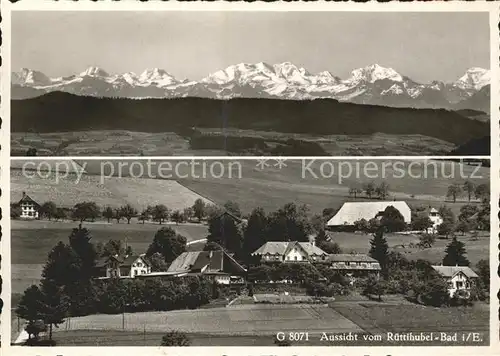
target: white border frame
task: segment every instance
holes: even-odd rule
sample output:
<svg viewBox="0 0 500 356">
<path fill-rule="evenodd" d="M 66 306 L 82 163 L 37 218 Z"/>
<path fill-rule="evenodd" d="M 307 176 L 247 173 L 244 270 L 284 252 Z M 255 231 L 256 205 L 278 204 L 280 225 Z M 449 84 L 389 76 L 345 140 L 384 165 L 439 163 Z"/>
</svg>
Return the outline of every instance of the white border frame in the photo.
<svg viewBox="0 0 500 356">
<path fill-rule="evenodd" d="M 191 3 L 122 1 L 116 2 L 106 1 L 90 2 L 23 0 L 14 4 L 6 0 L 1 2 L 3 43 L 1 50 L 3 57 L 3 64 L 1 68 L 1 84 L 2 104 L 0 110 L 2 121 L 0 136 L 1 143 L 0 160 L 0 183 L 3 193 L 0 199 L 0 206 L 3 211 L 3 218 L 1 222 L 3 234 L 0 244 L 2 254 L 1 271 L 3 283 L 2 288 L 3 312 L 1 318 L 2 352 L 7 355 L 98 355 L 106 351 L 118 352 L 125 355 L 136 355 L 142 352 L 160 355 L 168 354 L 197 355 L 201 353 L 212 355 L 250 354 L 297 355 L 303 354 L 328 355 L 335 353 L 345 355 L 417 355 L 423 352 L 433 355 L 495 355 L 500 352 L 499 333 L 499 304 L 497 293 L 500 289 L 500 281 L 497 274 L 499 233 L 498 204 L 500 193 L 500 155 L 499 151 L 500 131 L 498 126 L 500 99 L 499 37 L 498 26 L 500 17 L 499 5 L 494 2 L 380 3 L 326 3 L 322 2 L 304 3 L 234 3 L 218 2 L 214 3 L 196 2 Z M 12 10 L 17 11 L 35 10 L 40 11 L 183 11 L 346 11 L 423 12 L 490 12 L 490 64 L 492 76 L 491 89 L 491 200 L 492 204 L 491 219 L 490 262 L 491 277 L 490 320 L 490 346 L 441 346 L 380 346 L 374 347 L 344 346 L 304 347 L 298 346 L 284 347 L 169 347 L 69 347 L 26 347 L 10 345 L 11 327 L 10 310 L 11 306 L 10 293 L 10 221 L 9 217 L 10 201 L 10 78 L 11 74 L 10 61 L 10 23 Z M 300 160 L 301 158 L 338 160 L 361 159 L 387 160 L 392 159 L 408 160 L 431 158 L 427 156 L 399 156 L 375 157 L 365 156 L 363 157 L 279 157 Z M 139 159 L 150 160 L 167 157 L 115 157 L 59 157 L 65 159 Z M 205 159 L 255 159 L 268 157 L 179 157 L 168 157 L 168 160 Z M 42 160 L 57 159 L 49 157 L 38 157 Z M 477 158 L 490 158 L 479 155 Z"/>
</svg>

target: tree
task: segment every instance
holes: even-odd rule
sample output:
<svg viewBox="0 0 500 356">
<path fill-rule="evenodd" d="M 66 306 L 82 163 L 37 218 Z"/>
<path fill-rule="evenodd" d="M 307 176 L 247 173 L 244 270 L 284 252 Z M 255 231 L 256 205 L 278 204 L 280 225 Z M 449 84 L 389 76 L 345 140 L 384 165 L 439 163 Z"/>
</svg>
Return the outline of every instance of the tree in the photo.
<svg viewBox="0 0 500 356">
<path fill-rule="evenodd" d="M 380 220 L 376 218 L 373 218 L 368 221 L 368 232 L 370 233 L 374 233 L 379 230 L 379 229 L 381 225 Z"/>
<path fill-rule="evenodd" d="M 43 278 L 41 282 L 41 292 L 43 296 L 41 306 L 42 321 L 49 326 L 49 340 L 52 340 L 52 335 L 53 327 L 58 327 L 58 325 L 64 322 L 64 318 L 67 316 L 69 309 L 69 298 L 63 293 L 63 287 L 59 286 L 50 279 Z"/>
<path fill-rule="evenodd" d="M 157 231 L 154 237 L 153 241 L 149 246 L 145 256 L 149 257 L 158 252 L 162 255 L 166 263 L 170 263 L 182 253 L 186 251 L 187 239 L 183 236 L 176 233 L 176 231 L 169 227 L 164 227 Z"/>
<path fill-rule="evenodd" d="M 173 221 L 177 224 L 182 223 L 184 221 L 184 217 L 183 213 L 178 210 L 176 210 L 172 213 L 171 217 L 172 221 Z"/>
<path fill-rule="evenodd" d="M 449 294 L 447 283 L 440 276 L 432 275 L 431 277 L 426 279 L 424 283 L 420 283 L 416 286 L 415 291 L 417 297 L 423 304 L 438 307 L 448 304 L 450 299 Z"/>
<path fill-rule="evenodd" d="M 412 230 L 417 231 L 426 231 L 430 228 L 433 227 L 433 223 L 429 217 L 425 214 L 420 214 L 413 218 L 412 221 L 411 226 Z"/>
<path fill-rule="evenodd" d="M 447 246 L 445 250 L 445 255 L 443 259 L 443 265 L 448 266 L 469 266 L 470 263 L 466 257 L 466 252 L 464 243 L 460 241 L 459 242 L 455 236 Z"/>
<path fill-rule="evenodd" d="M 356 186 L 357 187 L 350 187 L 349 190 L 349 196 L 354 196 L 354 199 L 356 199 L 358 194 L 360 194 L 364 191 L 362 189 Z"/>
<path fill-rule="evenodd" d="M 63 220 L 67 218 L 68 216 L 68 211 L 64 208 L 57 208 L 55 218 L 57 220 Z"/>
<path fill-rule="evenodd" d="M 206 205 L 204 201 L 200 198 L 198 198 L 194 203 L 193 208 L 192 206 L 194 217 L 197 218 L 199 222 L 200 221 L 205 217 L 205 207 Z"/>
<path fill-rule="evenodd" d="M 431 248 L 433 244 L 434 244 L 436 239 L 434 235 L 430 234 L 422 234 L 419 239 L 421 239 L 420 240 L 419 244 L 424 248 Z"/>
<path fill-rule="evenodd" d="M 167 333 L 162 337 L 161 347 L 162 346 L 189 346 L 191 343 L 187 335 L 184 333 L 177 331 L 172 331 Z"/>
<path fill-rule="evenodd" d="M 114 209 L 114 219 L 118 222 L 116 223 L 120 223 L 121 219 L 123 218 L 121 210 L 119 208 L 115 208 L 117 209 Z"/>
<path fill-rule="evenodd" d="M 39 211 L 42 216 L 47 217 L 49 221 L 56 216 L 57 212 L 57 207 L 55 203 L 51 201 L 50 201 L 43 203 L 41 207 L 40 206 L 40 211 Z"/>
<path fill-rule="evenodd" d="M 387 272 L 388 248 L 388 244 L 384 236 L 384 228 L 380 227 L 376 233 L 374 234 L 373 238 L 370 242 L 371 247 L 369 251 L 370 256 L 378 261 L 380 265 L 383 274 Z"/>
<path fill-rule="evenodd" d="M 449 222 L 445 221 L 444 222 L 439 225 L 438 224 L 437 231 L 438 235 L 445 236 L 447 239 L 454 230 L 455 226 Z"/>
<path fill-rule="evenodd" d="M 149 220 L 150 215 L 148 213 L 146 209 L 142 211 L 138 218 L 138 220 L 142 222 L 143 225 L 145 222 L 145 221 Z"/>
<path fill-rule="evenodd" d="M 369 223 L 366 219 L 363 218 L 354 222 L 354 227 L 355 231 L 359 231 L 363 232 L 368 233 L 368 232 L 370 228 Z"/>
<path fill-rule="evenodd" d="M 490 282 L 490 268 L 489 259 L 481 259 L 476 265 L 476 267 L 477 273 L 482 283 L 485 287 L 485 288 L 489 290 Z"/>
<path fill-rule="evenodd" d="M 388 206 L 384 211 L 382 217 L 380 221 L 381 226 L 383 226 L 387 232 L 394 232 L 403 231 L 407 228 L 404 218 L 400 212 L 396 208 L 392 206 Z"/>
<path fill-rule="evenodd" d="M 387 183 L 383 182 L 378 186 L 376 187 L 375 192 L 377 195 L 381 200 L 385 200 L 389 195 L 389 186 Z"/>
<path fill-rule="evenodd" d="M 16 219 L 20 217 L 22 213 L 22 208 L 17 204 L 11 204 L 10 215 L 11 218 Z"/>
<path fill-rule="evenodd" d="M 490 229 L 490 206 L 489 202 L 484 202 L 481 206 L 478 213 L 476 221 L 477 225 L 478 230 L 484 230 L 489 231 Z"/>
<path fill-rule="evenodd" d="M 489 184 L 483 183 L 481 184 L 480 184 L 475 187 L 474 194 L 475 198 L 481 200 L 481 201 L 488 200 L 489 200 L 490 196 L 490 188 Z"/>
<path fill-rule="evenodd" d="M 35 148 L 28 148 L 26 152 L 26 156 L 37 156 L 37 149 Z"/>
<path fill-rule="evenodd" d="M 465 205 L 460 208 L 460 213 L 458 217 L 458 220 L 461 221 L 467 221 L 476 214 L 477 214 L 479 210 L 477 206 L 478 205 L 467 204 L 469 205 Z"/>
<path fill-rule="evenodd" d="M 156 252 L 149 256 L 148 259 L 151 264 L 151 267 L 152 271 L 156 272 L 160 272 L 167 271 L 168 267 L 168 265 L 165 261 L 165 260 L 164 256 L 160 253 Z"/>
<path fill-rule="evenodd" d="M 282 241 L 298 241 L 307 242 L 312 231 L 312 227 L 309 219 L 307 206 L 303 205 L 301 206 L 297 206 L 293 203 L 288 203 L 276 211 L 270 214 L 268 218 L 269 230 L 269 236 L 273 236 L 273 240 Z"/>
<path fill-rule="evenodd" d="M 194 212 L 192 207 L 185 207 L 182 213 L 186 221 L 190 221 L 193 217 L 194 216 Z"/>
<path fill-rule="evenodd" d="M 464 235 L 471 230 L 471 224 L 466 220 L 459 220 L 459 221 L 456 227 L 456 231 L 458 231 L 462 233 L 462 237 Z"/>
<path fill-rule="evenodd" d="M 231 201 L 227 201 L 224 205 L 224 209 L 237 217 L 241 217 L 241 211 L 239 206 L 237 202 Z"/>
<path fill-rule="evenodd" d="M 208 220 L 209 229 L 208 227 L 209 234 L 207 237 L 207 243 L 214 243 L 218 244 L 232 252 L 240 256 L 242 255 L 243 233 L 241 226 L 241 224 L 228 214 L 213 214 Z"/>
<path fill-rule="evenodd" d="M 81 269 L 79 272 L 79 277 L 80 281 L 85 280 L 90 280 L 92 277 L 97 255 L 95 247 L 91 242 L 92 237 L 89 230 L 86 228 L 82 228 L 81 223 L 78 228 L 74 228 L 71 233 L 69 237 L 69 244 L 73 251 L 77 254 L 80 259 L 81 263 Z"/>
<path fill-rule="evenodd" d="M 73 211 L 73 217 L 81 222 L 83 222 L 89 220 L 93 221 L 100 216 L 100 212 L 99 208 L 95 202 L 84 202 L 82 203 L 78 203 L 74 206 Z"/>
<path fill-rule="evenodd" d="M 267 236 L 268 220 L 265 212 L 262 208 L 258 207 L 253 210 L 249 216 L 248 223 L 245 229 L 244 233 L 242 250 L 242 254 L 245 258 L 248 264 L 251 254 L 267 242 Z"/>
<path fill-rule="evenodd" d="M 338 243 L 331 241 L 321 241 L 316 243 L 317 246 L 324 251 L 329 254 L 338 254 L 342 253 L 342 251 Z"/>
<path fill-rule="evenodd" d="M 467 193 L 469 202 L 471 201 L 471 197 L 474 193 L 476 188 L 475 184 L 469 180 L 466 180 L 463 184 L 463 191 Z"/>
<path fill-rule="evenodd" d="M 381 279 L 373 275 L 371 275 L 367 278 L 366 283 L 363 292 L 363 294 L 368 295 L 375 295 L 377 296 L 379 301 L 382 301 L 382 296 L 385 292 L 387 288 L 386 283 Z"/>
<path fill-rule="evenodd" d="M 373 195 L 375 192 L 375 186 L 374 182 L 370 182 L 363 185 L 363 190 L 364 190 L 367 197 L 371 199 Z"/>
<path fill-rule="evenodd" d="M 163 221 L 164 221 L 168 218 L 169 212 L 168 208 L 164 205 L 162 204 L 158 204 L 160 205 L 156 205 L 153 209 L 152 215 L 154 221 L 158 221 L 160 225 L 161 225 Z"/>
<path fill-rule="evenodd" d="M 103 245 L 101 256 L 106 257 L 113 256 L 117 256 L 115 255 L 121 256 L 125 255 L 125 249 L 122 243 L 122 240 L 116 239 L 109 239 L 104 246 Z"/>
<path fill-rule="evenodd" d="M 27 322 L 26 330 L 28 333 L 29 340 L 33 336 L 34 338 L 38 338 L 38 334 L 42 331 L 41 328 L 36 328 L 36 322 L 43 319 L 42 310 L 42 303 L 43 296 L 40 290 L 36 285 L 32 285 L 32 286 L 25 290 L 20 300 L 16 309 L 16 315 L 21 318 L 26 320 Z"/>
<path fill-rule="evenodd" d="M 334 216 L 338 209 L 330 208 L 324 208 L 322 212 L 322 215 L 325 220 L 329 220 L 332 216 Z"/>
<path fill-rule="evenodd" d="M 449 186 L 448 189 L 446 197 L 452 197 L 454 203 L 455 203 L 457 198 L 462 192 L 462 191 L 461 187 L 457 184 L 453 184 Z"/>
<path fill-rule="evenodd" d="M 103 210 L 103 217 L 106 218 L 108 223 L 110 223 L 111 219 L 113 219 L 114 213 L 112 208 L 108 206 Z"/>
<path fill-rule="evenodd" d="M 120 215 L 124 217 L 127 221 L 127 224 L 130 224 L 131 219 L 136 216 L 137 216 L 138 212 L 138 211 L 129 204 L 125 204 L 127 205 L 121 207 L 120 210 Z"/>
</svg>

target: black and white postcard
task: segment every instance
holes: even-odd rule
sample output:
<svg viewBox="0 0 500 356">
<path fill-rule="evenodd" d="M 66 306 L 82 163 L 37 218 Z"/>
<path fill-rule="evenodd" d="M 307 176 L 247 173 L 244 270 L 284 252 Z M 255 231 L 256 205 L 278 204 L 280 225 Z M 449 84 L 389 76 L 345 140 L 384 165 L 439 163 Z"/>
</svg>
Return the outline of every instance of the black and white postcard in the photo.
<svg viewBox="0 0 500 356">
<path fill-rule="evenodd" d="M 360 356 L 465 355 L 494 356 L 500 348 L 499 303 L 500 86 L 499 6 L 493 2 L 358 3 L 354 2 L 256 2 L 26 1 L 2 2 L 0 169 L 1 246 L 1 352 L 7 356 L 91 356 L 111 353 L 191 356 L 328 355 Z"/>
</svg>

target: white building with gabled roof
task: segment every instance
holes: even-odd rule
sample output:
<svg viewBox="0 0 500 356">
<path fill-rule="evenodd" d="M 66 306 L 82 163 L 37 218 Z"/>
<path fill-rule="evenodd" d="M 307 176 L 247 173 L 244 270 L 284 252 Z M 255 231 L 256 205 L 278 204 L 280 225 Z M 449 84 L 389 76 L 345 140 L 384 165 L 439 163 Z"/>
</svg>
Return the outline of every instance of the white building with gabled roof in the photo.
<svg viewBox="0 0 500 356">
<path fill-rule="evenodd" d="M 400 212 L 404 219 L 405 223 L 409 224 L 411 221 L 411 210 L 407 203 L 403 201 L 377 201 L 375 202 L 345 202 L 340 209 L 327 223 L 327 227 L 344 226 L 352 226 L 357 221 L 364 219 L 368 221 L 381 215 L 387 207 L 392 206 Z"/>
</svg>

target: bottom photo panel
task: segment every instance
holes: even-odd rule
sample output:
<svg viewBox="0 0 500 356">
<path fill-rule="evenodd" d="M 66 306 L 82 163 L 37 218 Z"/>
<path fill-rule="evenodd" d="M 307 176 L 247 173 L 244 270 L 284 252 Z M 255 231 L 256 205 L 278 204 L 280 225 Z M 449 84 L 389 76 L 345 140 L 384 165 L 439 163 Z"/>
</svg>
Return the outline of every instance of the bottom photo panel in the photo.
<svg viewBox="0 0 500 356">
<path fill-rule="evenodd" d="M 183 159 L 46 160 L 37 158 L 11 161 L 11 344 L 23 346 L 427 346 L 482 346 L 490 344 L 490 162 L 486 160 L 282 159 L 228 159 L 217 160 Z"/>
</svg>

